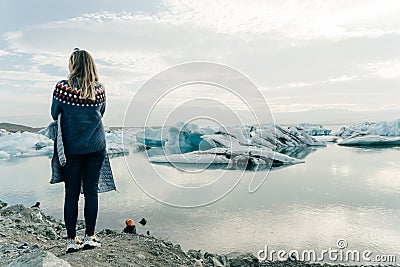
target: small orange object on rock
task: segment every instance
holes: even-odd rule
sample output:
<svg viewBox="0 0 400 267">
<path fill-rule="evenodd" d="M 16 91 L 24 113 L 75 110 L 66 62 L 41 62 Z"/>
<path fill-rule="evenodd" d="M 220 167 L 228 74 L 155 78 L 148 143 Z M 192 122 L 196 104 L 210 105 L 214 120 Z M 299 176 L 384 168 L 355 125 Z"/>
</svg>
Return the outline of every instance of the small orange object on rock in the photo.
<svg viewBox="0 0 400 267">
<path fill-rule="evenodd" d="M 135 224 L 134 220 L 130 219 L 128 219 L 125 221 L 127 227 L 128 226 L 134 226 Z"/>
<path fill-rule="evenodd" d="M 136 228 L 134 220 L 130 219 L 127 219 L 125 222 L 126 226 L 123 230 L 123 232 L 131 234 L 136 234 Z"/>
</svg>

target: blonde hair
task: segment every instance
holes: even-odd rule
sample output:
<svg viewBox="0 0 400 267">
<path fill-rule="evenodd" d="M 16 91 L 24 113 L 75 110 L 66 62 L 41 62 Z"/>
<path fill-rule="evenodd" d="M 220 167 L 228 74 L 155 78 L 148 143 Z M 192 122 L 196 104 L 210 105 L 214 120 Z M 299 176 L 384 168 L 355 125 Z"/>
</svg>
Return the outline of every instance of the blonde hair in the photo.
<svg viewBox="0 0 400 267">
<path fill-rule="evenodd" d="M 68 83 L 71 87 L 78 90 L 80 89 L 80 98 L 85 99 L 95 100 L 95 87 L 101 84 L 97 81 L 99 80 L 96 68 L 96 66 L 92 57 L 88 52 L 84 50 L 74 49 L 74 51 L 71 55 L 69 60 L 70 68 L 70 73 L 68 77 Z"/>
</svg>

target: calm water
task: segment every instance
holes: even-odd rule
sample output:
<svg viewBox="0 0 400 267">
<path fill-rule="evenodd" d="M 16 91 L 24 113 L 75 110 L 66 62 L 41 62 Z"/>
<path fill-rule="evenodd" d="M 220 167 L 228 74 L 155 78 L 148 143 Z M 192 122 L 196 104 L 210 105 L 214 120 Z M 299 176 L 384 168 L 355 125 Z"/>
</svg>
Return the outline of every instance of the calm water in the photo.
<svg viewBox="0 0 400 267">
<path fill-rule="evenodd" d="M 248 194 L 248 187 L 251 177 L 251 171 L 246 172 L 243 178 L 235 189 L 222 199 L 210 205 L 198 208 L 176 208 L 157 202 L 141 191 L 130 176 L 123 157 L 113 158 L 111 162 L 119 192 L 108 192 L 100 195 L 100 209 L 97 228 L 109 228 L 122 229 L 125 219 L 129 217 L 137 221 L 143 216 L 150 222 L 144 227 L 137 228 L 143 234 L 147 229 L 155 236 L 167 238 L 182 245 L 183 249 L 195 248 L 220 253 L 235 251 L 247 251 L 255 253 L 266 245 L 272 249 L 308 249 L 321 250 L 335 247 L 337 239 L 346 239 L 349 249 L 368 249 L 376 253 L 397 254 L 400 261 L 400 148 L 373 149 L 342 147 L 330 143 L 326 148 L 320 148 L 312 152 L 305 158 L 306 163 L 272 171 L 260 189 L 252 194 Z M 11 204 L 22 203 L 29 206 L 40 200 L 42 209 L 49 214 L 62 219 L 63 185 L 52 185 L 48 183 L 50 175 L 50 160 L 46 157 L 37 157 L 0 162 L 0 199 Z M 210 181 L 225 169 L 211 169 L 190 177 L 168 165 L 159 165 L 160 172 L 168 173 L 176 184 L 191 186 Z M 130 153 L 127 159 L 148 164 L 145 153 Z"/>
</svg>

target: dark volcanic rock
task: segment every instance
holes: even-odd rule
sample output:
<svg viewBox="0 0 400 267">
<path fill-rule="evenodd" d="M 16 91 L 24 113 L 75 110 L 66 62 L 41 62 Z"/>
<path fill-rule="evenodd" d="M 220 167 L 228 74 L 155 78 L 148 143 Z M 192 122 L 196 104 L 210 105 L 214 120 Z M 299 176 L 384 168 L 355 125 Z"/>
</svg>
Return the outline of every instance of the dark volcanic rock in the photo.
<svg viewBox="0 0 400 267">
<path fill-rule="evenodd" d="M 189 256 L 195 259 L 199 259 L 198 260 L 202 258 L 202 255 L 201 250 L 199 250 L 189 249 L 187 253 Z"/>
<path fill-rule="evenodd" d="M 1 209 L 7 206 L 7 203 L 4 202 L 0 200 L 0 209 Z"/>
<path fill-rule="evenodd" d="M 8 265 L 10 267 L 64 267 L 71 267 L 71 265 L 67 262 L 57 257 L 52 253 L 50 252 L 43 251 L 41 252 L 37 252 L 26 254 L 17 258 Z"/>
</svg>

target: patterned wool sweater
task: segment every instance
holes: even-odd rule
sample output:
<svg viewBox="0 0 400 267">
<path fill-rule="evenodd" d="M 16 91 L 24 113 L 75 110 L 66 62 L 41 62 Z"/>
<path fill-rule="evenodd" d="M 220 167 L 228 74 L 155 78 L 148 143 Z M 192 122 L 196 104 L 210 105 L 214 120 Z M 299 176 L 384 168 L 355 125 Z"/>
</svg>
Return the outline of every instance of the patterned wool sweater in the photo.
<svg viewBox="0 0 400 267">
<path fill-rule="evenodd" d="M 90 153 L 105 149 L 106 145 L 104 128 L 102 122 L 102 117 L 105 111 L 106 104 L 105 89 L 103 85 L 99 85 L 95 89 L 96 100 L 79 99 L 80 91 L 70 87 L 67 80 L 62 80 L 56 84 L 53 95 L 51 110 L 51 115 L 54 120 L 57 120 L 58 114 L 62 112 L 61 121 L 61 126 L 63 134 L 63 141 L 65 154 L 83 154 Z"/>
</svg>

